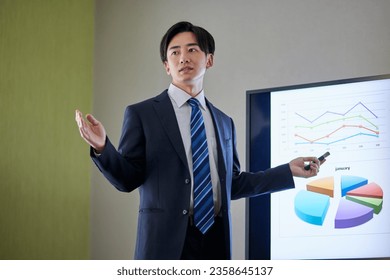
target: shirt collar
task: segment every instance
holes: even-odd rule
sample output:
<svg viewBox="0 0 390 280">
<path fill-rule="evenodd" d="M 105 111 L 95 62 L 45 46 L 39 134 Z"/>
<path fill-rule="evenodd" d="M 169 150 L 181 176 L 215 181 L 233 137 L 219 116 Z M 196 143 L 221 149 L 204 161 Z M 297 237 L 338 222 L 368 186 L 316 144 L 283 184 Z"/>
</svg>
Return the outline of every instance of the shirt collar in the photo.
<svg viewBox="0 0 390 280">
<path fill-rule="evenodd" d="M 168 89 L 168 93 L 169 95 L 174 101 L 179 108 L 181 108 L 191 97 L 190 95 L 181 89 L 171 83 Z M 204 110 L 206 109 L 206 105 L 204 91 L 203 89 L 195 98 L 199 101 L 202 108 Z"/>
</svg>

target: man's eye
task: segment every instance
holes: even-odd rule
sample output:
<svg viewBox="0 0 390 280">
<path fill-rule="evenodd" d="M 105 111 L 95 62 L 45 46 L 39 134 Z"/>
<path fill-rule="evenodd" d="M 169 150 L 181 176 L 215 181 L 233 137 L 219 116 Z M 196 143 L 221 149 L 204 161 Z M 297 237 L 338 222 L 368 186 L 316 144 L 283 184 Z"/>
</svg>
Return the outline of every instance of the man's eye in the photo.
<svg viewBox="0 0 390 280">
<path fill-rule="evenodd" d="M 190 47 L 189 52 L 195 52 L 197 50 L 195 48 L 191 48 Z"/>
</svg>

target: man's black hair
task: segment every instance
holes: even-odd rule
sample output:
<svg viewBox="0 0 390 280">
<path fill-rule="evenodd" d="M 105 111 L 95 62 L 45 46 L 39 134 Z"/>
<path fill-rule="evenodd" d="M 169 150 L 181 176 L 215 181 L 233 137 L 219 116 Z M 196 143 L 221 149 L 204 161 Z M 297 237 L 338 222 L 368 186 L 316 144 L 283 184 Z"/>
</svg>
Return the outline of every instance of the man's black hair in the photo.
<svg viewBox="0 0 390 280">
<path fill-rule="evenodd" d="M 167 52 L 168 46 L 171 41 L 173 37 L 180 33 L 185 32 L 191 32 L 195 35 L 198 44 L 201 50 L 206 54 L 214 54 L 215 48 L 215 44 L 214 39 L 210 33 L 202 27 L 196 26 L 189 22 L 183 21 L 177 23 L 170 28 L 163 37 L 160 44 L 160 54 L 162 62 L 167 61 Z"/>
</svg>

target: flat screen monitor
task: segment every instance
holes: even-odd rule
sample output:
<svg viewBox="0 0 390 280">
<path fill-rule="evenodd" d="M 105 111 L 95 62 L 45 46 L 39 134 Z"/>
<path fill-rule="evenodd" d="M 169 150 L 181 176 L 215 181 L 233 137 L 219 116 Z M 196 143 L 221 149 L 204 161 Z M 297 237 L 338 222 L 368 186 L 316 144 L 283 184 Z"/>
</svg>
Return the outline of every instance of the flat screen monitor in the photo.
<svg viewBox="0 0 390 280">
<path fill-rule="evenodd" d="M 246 253 L 248 259 L 353 259 L 390 258 L 390 75 L 373 76 L 279 87 L 247 91 L 247 171 L 255 172 L 286 163 L 295 158 L 305 156 L 320 156 L 326 152 L 330 153 L 317 176 L 309 178 L 294 177 L 295 188 L 275 193 L 261 195 L 247 200 L 247 234 Z"/>
</svg>

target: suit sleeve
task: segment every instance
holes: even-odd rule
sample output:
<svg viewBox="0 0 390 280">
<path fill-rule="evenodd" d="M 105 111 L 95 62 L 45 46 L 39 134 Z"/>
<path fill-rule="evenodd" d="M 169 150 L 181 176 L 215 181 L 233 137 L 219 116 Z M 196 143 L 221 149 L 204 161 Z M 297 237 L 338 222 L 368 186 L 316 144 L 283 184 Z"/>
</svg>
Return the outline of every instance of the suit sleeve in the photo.
<svg viewBox="0 0 390 280">
<path fill-rule="evenodd" d="M 253 197 L 258 195 L 280 191 L 295 187 L 293 178 L 289 164 L 285 164 L 272 168 L 270 168 L 264 171 L 252 172 L 241 172 L 239 160 L 236 148 L 236 135 L 233 120 L 232 123 L 233 155 L 233 173 L 232 184 L 231 199 L 237 199 L 245 197 Z"/>
<path fill-rule="evenodd" d="M 145 141 L 143 132 L 141 122 L 137 114 L 129 107 L 127 107 L 124 118 L 121 137 L 117 151 L 107 136 L 106 145 L 101 155 L 97 156 L 93 153 L 92 148 L 90 154 L 93 161 L 108 181 L 120 191 L 126 192 L 130 192 L 140 186 L 144 182 L 145 158 Z"/>
</svg>

